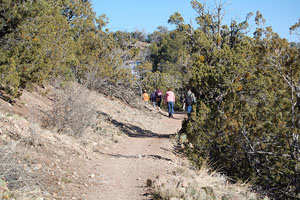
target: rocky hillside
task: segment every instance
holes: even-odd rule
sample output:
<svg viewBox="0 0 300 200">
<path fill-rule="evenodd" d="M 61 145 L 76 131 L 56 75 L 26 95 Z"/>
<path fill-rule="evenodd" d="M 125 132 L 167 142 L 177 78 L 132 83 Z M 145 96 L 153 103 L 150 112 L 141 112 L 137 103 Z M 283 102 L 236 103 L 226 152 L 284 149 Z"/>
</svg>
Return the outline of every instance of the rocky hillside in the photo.
<svg viewBox="0 0 300 200">
<path fill-rule="evenodd" d="M 164 111 L 156 110 L 149 104 L 145 104 L 141 101 L 129 106 L 121 101 L 92 91 L 75 84 L 62 91 L 54 87 L 42 88 L 35 88 L 32 92 L 24 91 L 21 97 L 12 104 L 0 99 L 0 198 L 5 199 L 88 199 L 92 200 L 105 199 L 171 199 L 204 199 L 208 197 L 238 199 L 259 198 L 254 194 L 250 193 L 248 187 L 231 186 L 225 178 L 217 173 L 209 174 L 207 168 L 199 172 L 191 170 L 188 163 L 178 150 L 174 134 L 181 128 L 181 121 L 185 118 L 185 114 L 176 114 L 174 119 L 169 119 Z"/>
</svg>

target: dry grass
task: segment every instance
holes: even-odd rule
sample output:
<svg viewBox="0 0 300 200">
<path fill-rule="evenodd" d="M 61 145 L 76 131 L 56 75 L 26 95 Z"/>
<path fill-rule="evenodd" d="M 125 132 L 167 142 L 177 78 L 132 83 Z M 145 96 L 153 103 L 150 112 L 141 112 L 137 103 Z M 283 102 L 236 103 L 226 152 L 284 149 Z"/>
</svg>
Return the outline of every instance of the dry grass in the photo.
<svg viewBox="0 0 300 200">
<path fill-rule="evenodd" d="M 164 177 L 160 177 L 154 181 L 153 187 L 154 193 L 154 199 L 169 200 L 169 199 L 174 200 L 178 199 L 195 200 L 219 199 L 226 200 L 256 200 L 263 199 L 258 195 L 252 192 L 249 185 L 245 184 L 230 184 L 227 178 L 219 173 L 215 171 L 210 172 L 209 167 L 204 165 L 200 170 L 196 171 L 189 169 L 186 167 L 181 167 L 172 173 L 174 174 L 169 174 Z"/>
<path fill-rule="evenodd" d="M 27 143 L 32 141 L 32 134 L 28 134 L 29 132 L 33 132 L 32 127 L 27 126 L 29 123 L 24 119 L 15 114 L 3 112 L 3 105 L 0 105 L 0 173 L 0 199 L 5 199 L 32 200 L 36 200 L 41 199 L 48 195 L 46 191 L 41 183 L 39 178 L 35 176 L 30 167 L 30 162 L 20 155 L 20 147 Z"/>
<path fill-rule="evenodd" d="M 22 161 L 17 158 L 15 151 L 16 147 L 20 141 L 13 141 L 5 145 L 1 145 L 0 154 L 0 199 L 16 199 L 29 200 L 39 199 L 42 194 L 41 187 L 36 178 L 26 170 L 26 165 Z"/>
</svg>

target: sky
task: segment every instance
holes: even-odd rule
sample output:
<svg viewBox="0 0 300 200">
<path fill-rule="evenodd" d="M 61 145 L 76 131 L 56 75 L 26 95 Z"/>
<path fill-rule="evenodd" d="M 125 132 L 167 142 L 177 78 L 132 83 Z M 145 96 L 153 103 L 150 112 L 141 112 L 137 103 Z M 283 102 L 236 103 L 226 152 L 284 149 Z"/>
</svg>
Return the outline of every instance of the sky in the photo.
<svg viewBox="0 0 300 200">
<path fill-rule="evenodd" d="M 111 0 L 92 0 L 93 8 L 97 16 L 104 14 L 109 18 L 109 24 L 105 27 L 114 32 L 119 30 L 121 31 L 132 32 L 138 30 L 147 33 L 152 33 L 160 26 L 164 26 L 168 28 L 168 30 L 172 30 L 176 27 L 167 23 L 170 16 L 176 12 L 179 12 L 183 17 L 186 23 L 192 22 L 193 26 L 197 28 L 197 24 L 193 20 L 197 15 L 190 4 L 191 0 Z M 253 32 L 255 28 L 254 20 L 256 11 L 260 11 L 266 20 L 266 26 L 271 26 L 274 32 L 278 33 L 281 37 L 286 38 L 291 42 L 300 42 L 299 36 L 289 34 L 289 28 L 300 20 L 300 0 L 226 0 L 227 5 L 225 6 L 226 14 L 222 24 L 229 24 L 232 19 L 242 22 L 249 12 L 253 12 L 254 16 L 250 20 L 250 30 Z M 211 8 L 214 8 L 216 0 L 206 0 L 206 4 Z M 202 0 L 197 0 L 200 2 L 205 2 Z"/>
</svg>

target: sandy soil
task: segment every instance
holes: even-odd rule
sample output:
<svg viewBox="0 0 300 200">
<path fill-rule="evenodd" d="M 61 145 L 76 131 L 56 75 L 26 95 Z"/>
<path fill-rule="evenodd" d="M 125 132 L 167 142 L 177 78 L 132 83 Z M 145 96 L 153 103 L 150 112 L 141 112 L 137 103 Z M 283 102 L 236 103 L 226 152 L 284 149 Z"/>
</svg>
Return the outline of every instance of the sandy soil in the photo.
<svg viewBox="0 0 300 200">
<path fill-rule="evenodd" d="M 160 130 L 141 130 L 129 136 L 121 145 L 117 145 L 112 148 L 101 151 L 99 157 L 99 163 L 102 163 L 94 168 L 100 175 L 98 180 L 98 184 L 94 185 L 88 193 L 86 199 L 101 199 L 105 200 L 112 199 L 118 200 L 143 199 L 149 199 L 147 185 L 147 178 L 148 180 L 148 184 L 158 176 L 173 170 L 180 162 L 174 152 L 171 136 L 180 128 L 182 116 L 180 115 L 175 115 L 175 119 L 169 119 L 165 117 L 162 119 L 166 125 L 166 127 Z"/>
<path fill-rule="evenodd" d="M 57 133 L 53 130 L 42 128 L 39 124 L 38 112 L 34 111 L 34 118 L 31 112 L 35 110 L 48 111 L 51 107 L 51 99 L 37 91 L 29 93 L 25 91 L 17 104 L 11 105 L 0 99 L 0 139 L 1 145 L 7 145 L 13 141 L 19 141 L 15 152 L 19 157 L 18 163 L 24 164 L 24 169 L 35 176 L 42 188 L 44 199 L 113 200 L 128 200 L 151 199 L 148 188 L 156 177 L 172 171 L 186 161 L 176 153 L 174 135 L 181 127 L 185 114 L 175 114 L 173 119 L 167 117 L 165 112 L 159 112 L 150 105 L 145 105 L 143 109 L 134 108 L 125 104 L 121 101 L 109 98 L 99 94 L 91 92 L 89 99 L 99 114 L 96 122 L 101 128 L 101 133 L 94 130 L 89 130 L 80 139 Z"/>
</svg>

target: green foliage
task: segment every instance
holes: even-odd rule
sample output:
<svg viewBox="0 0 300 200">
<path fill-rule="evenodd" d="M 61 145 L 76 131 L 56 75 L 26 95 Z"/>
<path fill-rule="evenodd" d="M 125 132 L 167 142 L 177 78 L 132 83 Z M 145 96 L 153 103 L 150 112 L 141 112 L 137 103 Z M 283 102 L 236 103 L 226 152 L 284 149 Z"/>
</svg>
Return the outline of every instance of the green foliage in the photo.
<svg viewBox="0 0 300 200">
<path fill-rule="evenodd" d="M 142 80 L 146 77 L 146 76 L 148 73 L 152 71 L 152 63 L 150 62 L 145 62 L 143 63 L 142 63 L 138 65 L 137 66 L 134 70 L 135 70 L 135 72 L 141 81 Z"/>
<path fill-rule="evenodd" d="M 161 38 L 161 40 L 158 45 L 153 44 L 151 49 L 152 49 L 153 69 L 155 71 L 166 72 L 172 74 L 177 74 L 181 73 L 182 77 L 183 76 L 183 72 L 186 65 L 184 65 L 187 58 L 188 53 L 186 49 L 186 43 L 185 45 L 186 40 L 185 35 L 177 31 L 173 31 L 166 35 Z"/>
<path fill-rule="evenodd" d="M 7 93 L 16 96 L 20 93 L 20 89 L 34 84 L 38 84 L 42 85 L 58 77 L 62 77 L 66 80 L 70 80 L 74 79 L 81 83 L 85 82 L 91 72 L 95 72 L 95 79 L 103 79 L 112 84 L 126 83 L 130 83 L 133 78 L 129 70 L 123 67 L 129 59 L 133 59 L 139 55 L 139 48 L 133 48 L 128 51 L 128 45 L 123 46 L 111 33 L 105 32 L 101 29 L 109 22 L 105 15 L 102 15 L 97 18 L 92 9 L 91 2 L 83 0 L 78 1 L 70 0 L 17 1 L 5 0 L 0 3 L 0 41 L 3 47 L 0 51 L 0 88 L 5 89 Z"/>
<path fill-rule="evenodd" d="M 264 27 L 265 20 L 260 12 L 256 13 L 255 20 L 257 27 L 252 38 L 246 35 L 248 28 L 248 21 L 253 13 L 249 13 L 243 22 L 232 21 L 229 26 L 222 24 L 223 6 L 222 2 L 216 3 L 216 11 L 207 10 L 206 5 L 194 0 L 190 3 L 197 14 L 196 21 L 198 26 L 195 30 L 191 25 L 185 23 L 180 13 L 173 13 L 168 22 L 176 26 L 175 30 L 169 31 L 164 27 L 160 27 L 147 38 L 151 45 L 141 48 L 138 44 L 145 40 L 145 33 L 137 31 L 132 33 L 118 31 L 114 33 L 102 30 L 108 22 L 105 15 L 95 16 L 90 1 L 82 0 L 58 0 L 22 1 L 2 0 L 0 4 L 0 42 L 3 46 L 0 50 L 0 88 L 13 96 L 19 95 L 21 90 L 33 84 L 44 84 L 61 76 L 65 82 L 73 79 L 98 91 L 103 91 L 108 88 L 130 88 L 135 82 L 141 87 L 151 92 L 158 87 L 165 92 L 169 86 L 173 88 L 178 99 L 182 90 L 189 85 L 199 101 L 194 107 L 192 115 L 183 125 L 182 133 L 187 136 L 187 150 L 191 159 L 199 165 L 208 158 L 235 180 L 251 181 L 259 191 L 264 191 L 278 199 L 299 198 L 300 188 L 299 128 L 300 124 L 300 86 L 299 45 L 289 43 L 273 32 L 271 27 Z M 136 77 L 132 75 L 131 63 L 142 63 L 135 68 Z M 299 21 L 289 30 L 297 35 Z M 123 90 L 114 93 L 124 94 Z"/>
<path fill-rule="evenodd" d="M 2 64 L 0 67 L 0 71 L 1 77 L 0 84 L 6 91 L 7 92 L 16 96 L 18 92 L 18 88 L 20 84 L 20 79 L 16 70 L 16 66 L 14 60 L 12 59 L 8 59 L 5 55 L 1 55 L 1 62 L 6 64 Z"/>
<path fill-rule="evenodd" d="M 176 105 L 175 104 L 176 109 L 181 108 L 182 106 L 179 100 L 181 95 L 181 91 L 185 86 L 188 82 L 191 75 L 191 67 L 190 63 L 191 57 L 191 53 L 189 47 L 189 41 L 187 36 L 182 31 L 176 30 L 169 32 L 166 29 L 160 28 L 160 31 L 157 31 L 152 34 L 153 41 L 150 47 L 151 53 L 151 60 L 153 64 L 152 73 L 147 74 L 147 79 L 143 82 L 146 87 L 144 88 L 154 88 L 158 86 L 165 89 L 165 92 L 168 87 L 172 87 L 174 91 L 177 96 Z M 173 23 L 172 15 L 169 23 Z M 162 84 L 162 79 L 164 80 Z M 161 78 L 154 78 L 159 77 Z"/>
<path fill-rule="evenodd" d="M 199 28 L 194 31 L 193 40 L 197 47 L 192 51 L 192 75 L 189 82 L 196 96 L 200 99 L 191 116 L 183 125 L 182 134 L 186 134 L 188 142 L 186 148 L 189 156 L 198 167 L 208 158 L 214 163 L 216 168 L 220 168 L 234 180 L 250 181 L 258 191 L 267 193 L 276 199 L 299 198 L 300 193 L 299 176 L 299 131 L 297 123 L 299 119 L 299 113 L 295 106 L 299 95 L 299 49 L 290 46 L 285 39 L 281 39 L 270 27 L 264 27 L 262 15 L 258 12 L 255 19 L 259 24 L 253 40 L 244 34 L 247 28 L 249 15 L 244 22 L 238 23 L 233 21 L 229 28 L 223 25 L 218 32 L 218 16 L 206 11 L 203 5 L 194 1 L 193 5 L 199 15 L 198 20 Z"/>
<path fill-rule="evenodd" d="M 147 72 L 147 74 L 146 75 L 142 81 L 142 83 L 144 87 L 147 91 L 154 91 L 158 88 L 159 88 L 163 91 L 167 91 L 168 88 L 171 87 L 175 88 L 174 87 L 176 84 L 176 80 L 173 79 L 173 76 L 170 75 L 166 73 L 156 72 Z"/>
<path fill-rule="evenodd" d="M 19 87 L 26 87 L 26 85 L 33 83 L 38 83 L 42 84 L 49 76 L 53 75 L 58 71 L 65 71 L 62 61 L 66 62 L 69 60 L 68 55 L 70 55 L 68 47 L 72 41 L 68 40 L 68 25 L 65 19 L 60 15 L 59 8 L 54 5 L 56 1 L 41 1 L 36 2 L 27 1 L 23 2 L 5 1 L 1 3 L 1 14 L 4 25 L 1 30 L 0 39 L 4 46 L 1 50 L 0 70 L 1 76 L 5 77 L 1 81 L 1 86 L 13 95 L 16 95 Z M 12 10 L 16 11 L 16 13 L 10 11 Z M 11 9 L 12 6 L 16 9 Z M 9 7 L 9 9 L 4 9 Z"/>
</svg>

